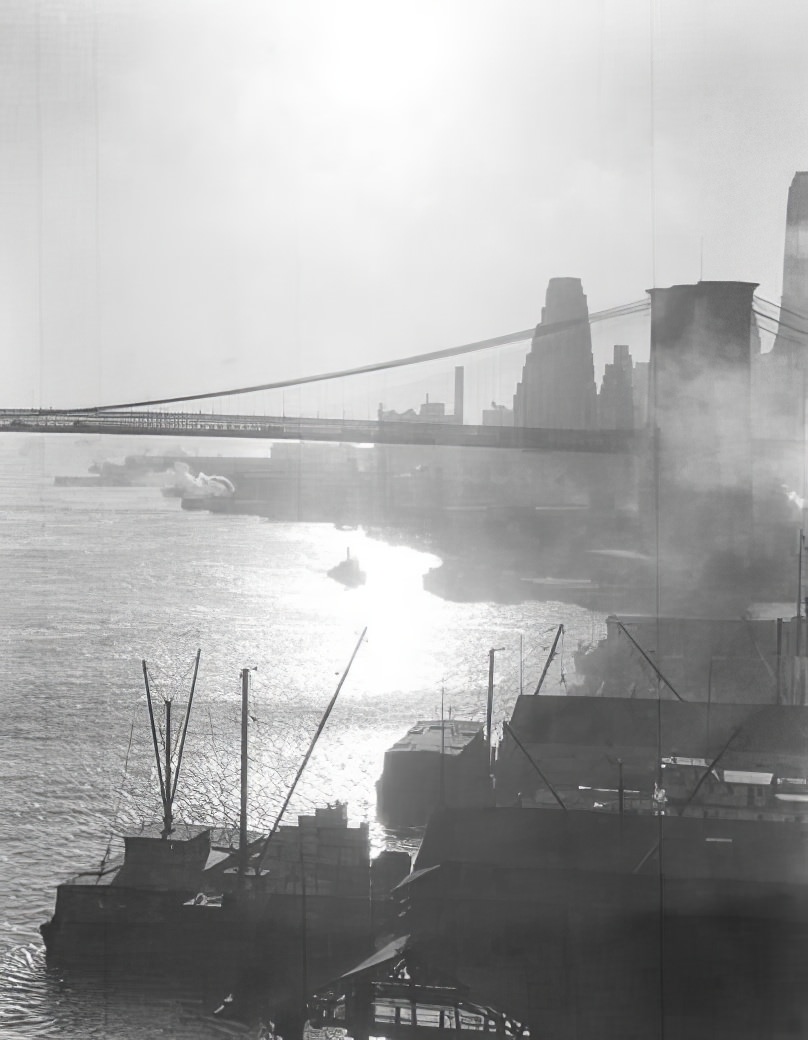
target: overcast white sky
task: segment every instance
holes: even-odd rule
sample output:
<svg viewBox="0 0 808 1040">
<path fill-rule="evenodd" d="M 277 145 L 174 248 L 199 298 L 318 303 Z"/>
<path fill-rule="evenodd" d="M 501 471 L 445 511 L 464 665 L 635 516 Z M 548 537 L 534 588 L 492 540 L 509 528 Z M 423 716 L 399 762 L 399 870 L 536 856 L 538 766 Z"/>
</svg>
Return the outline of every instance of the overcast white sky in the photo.
<svg viewBox="0 0 808 1040">
<path fill-rule="evenodd" d="M 0 0 L 0 339 L 3 407 L 64 406 L 210 390 L 391 358 L 508 332 L 536 324 L 550 276 L 580 276 L 592 310 L 640 298 L 647 287 L 698 280 L 702 239 L 704 278 L 760 281 L 763 296 L 779 299 L 787 190 L 795 170 L 808 168 L 808 5 L 802 0 L 674 0 L 283 0 Z M 606 338 L 631 342 L 630 327 Z"/>
</svg>

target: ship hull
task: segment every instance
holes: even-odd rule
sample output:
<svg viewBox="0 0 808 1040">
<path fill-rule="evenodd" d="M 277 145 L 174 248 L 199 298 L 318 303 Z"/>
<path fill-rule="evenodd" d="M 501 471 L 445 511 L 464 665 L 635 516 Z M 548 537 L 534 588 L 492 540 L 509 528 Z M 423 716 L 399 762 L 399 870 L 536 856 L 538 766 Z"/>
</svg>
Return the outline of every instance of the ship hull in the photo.
<svg viewBox="0 0 808 1040">
<path fill-rule="evenodd" d="M 222 903 L 195 902 L 185 892 L 136 890 L 121 887 L 67 884 L 59 887 L 54 917 L 40 928 L 49 960 L 60 965 L 81 966 L 101 965 L 128 975 L 158 973 L 188 980 L 215 991 L 299 992 L 305 970 L 308 985 L 319 985 L 338 975 L 369 950 L 372 920 L 368 898 L 333 896 L 270 895 L 262 899 L 233 894 Z"/>
</svg>

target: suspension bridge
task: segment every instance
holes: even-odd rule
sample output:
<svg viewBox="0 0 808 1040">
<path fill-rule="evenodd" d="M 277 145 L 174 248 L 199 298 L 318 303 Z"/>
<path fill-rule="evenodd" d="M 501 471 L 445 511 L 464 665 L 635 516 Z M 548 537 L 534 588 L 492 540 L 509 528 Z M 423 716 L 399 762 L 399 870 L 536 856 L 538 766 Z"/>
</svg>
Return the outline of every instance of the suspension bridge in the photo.
<svg viewBox="0 0 808 1040">
<path fill-rule="evenodd" d="M 381 413 L 374 419 L 255 413 L 191 410 L 191 405 L 307 386 L 311 384 L 354 380 L 369 375 L 497 350 L 515 344 L 549 338 L 586 325 L 649 312 L 651 302 L 646 298 L 595 312 L 583 318 L 540 325 L 501 336 L 425 353 L 344 369 L 266 383 L 174 396 L 62 409 L 0 409 L 0 433 L 140 435 L 310 441 L 365 444 L 390 444 L 496 448 L 537 451 L 619 454 L 635 452 L 645 435 L 642 430 L 565 429 L 464 423 L 458 416 L 448 415 L 437 418 L 414 416 L 408 421 L 387 418 Z M 780 311 L 778 306 L 756 296 L 753 311 L 759 331 L 804 343 L 805 332 L 763 306 Z"/>
<path fill-rule="evenodd" d="M 500 350 L 512 345 L 558 335 L 583 326 L 648 310 L 648 300 L 641 300 L 593 313 L 587 317 L 542 325 L 462 345 L 351 368 L 271 382 L 175 396 L 126 401 L 66 409 L 0 409 L 0 433 L 97 434 L 205 437 L 272 440 L 325 441 L 340 443 L 426 445 L 604 453 L 625 453 L 634 450 L 637 434 L 630 430 L 563 429 L 463 423 L 462 415 L 414 416 L 405 420 L 380 414 L 374 419 L 301 415 L 247 413 L 244 405 L 251 395 L 295 389 L 316 383 L 345 384 L 369 375 L 428 365 L 450 359 Z M 201 409 L 199 405 L 229 398 L 242 403 L 231 411 Z"/>
</svg>

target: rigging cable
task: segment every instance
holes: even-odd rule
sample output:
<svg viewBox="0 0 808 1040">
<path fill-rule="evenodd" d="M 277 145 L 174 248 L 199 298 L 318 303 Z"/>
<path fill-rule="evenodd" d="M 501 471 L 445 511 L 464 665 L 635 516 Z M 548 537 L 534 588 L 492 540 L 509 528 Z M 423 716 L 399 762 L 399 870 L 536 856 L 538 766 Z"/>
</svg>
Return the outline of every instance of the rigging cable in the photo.
<svg viewBox="0 0 808 1040">
<path fill-rule="evenodd" d="M 808 314 L 804 312 L 785 307 L 781 304 L 778 304 L 754 293 L 753 300 L 770 306 L 782 313 L 784 312 L 798 318 L 800 318 L 808 320 Z"/>
<path fill-rule="evenodd" d="M 759 324 L 758 328 L 768 335 L 774 336 L 781 342 L 792 343 L 804 347 L 806 344 L 806 337 L 808 337 L 808 333 L 797 333 L 803 338 L 798 338 L 786 334 L 781 330 L 786 327 L 779 324 L 775 318 L 767 316 L 762 316 L 775 325 L 775 328 L 770 328 Z M 772 351 L 770 350 L 760 355 L 761 356 L 766 356 Z"/>
<path fill-rule="evenodd" d="M 135 721 L 135 711 L 133 710 L 129 737 L 121 782 L 118 791 L 118 797 L 116 806 L 113 815 L 113 820 L 116 821 L 120 810 L 120 805 L 123 792 L 123 786 L 127 777 L 129 757 L 132 745 Z M 114 835 L 114 830 L 111 830 L 109 840 L 99 868 L 99 875 L 103 873 L 107 861 L 111 851 L 112 842 Z"/>
<path fill-rule="evenodd" d="M 764 313 L 753 308 L 752 313 L 771 322 L 776 322 L 779 328 L 784 328 L 795 333 L 803 338 L 808 337 L 808 331 L 796 327 L 780 320 L 770 315 Z"/>
</svg>

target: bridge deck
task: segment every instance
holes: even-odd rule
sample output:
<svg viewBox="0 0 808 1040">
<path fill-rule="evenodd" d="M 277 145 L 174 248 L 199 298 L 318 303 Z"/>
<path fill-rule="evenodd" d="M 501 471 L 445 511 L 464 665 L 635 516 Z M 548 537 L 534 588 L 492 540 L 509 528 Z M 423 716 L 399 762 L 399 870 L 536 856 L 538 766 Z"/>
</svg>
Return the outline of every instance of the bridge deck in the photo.
<svg viewBox="0 0 808 1040">
<path fill-rule="evenodd" d="M 85 413 L 43 410 L 0 410 L 0 433 L 7 432 L 133 435 L 173 435 L 278 440 L 328 441 L 338 443 L 423 445 L 496 448 L 535 451 L 585 452 L 603 454 L 629 453 L 637 449 L 643 431 L 618 430 L 597 431 L 463 425 L 451 423 L 397 422 L 366 420 L 245 416 L 176 412 L 137 411 Z"/>
</svg>

